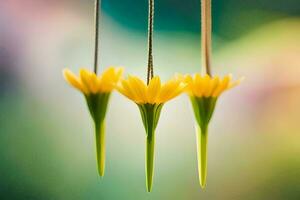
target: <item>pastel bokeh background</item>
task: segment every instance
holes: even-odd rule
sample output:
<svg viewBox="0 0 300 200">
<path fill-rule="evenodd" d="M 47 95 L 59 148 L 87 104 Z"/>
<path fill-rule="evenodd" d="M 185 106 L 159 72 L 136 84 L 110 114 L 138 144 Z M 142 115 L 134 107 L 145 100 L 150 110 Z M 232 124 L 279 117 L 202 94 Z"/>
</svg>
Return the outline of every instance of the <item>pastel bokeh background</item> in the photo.
<svg viewBox="0 0 300 200">
<path fill-rule="evenodd" d="M 187 96 L 183 95 L 167 104 L 163 110 L 157 130 L 156 161 L 153 193 L 147 193 L 145 187 L 144 162 L 144 143 L 145 135 L 137 106 L 115 92 L 112 97 L 107 118 L 107 158 L 106 175 L 101 181 L 97 174 L 93 128 L 83 96 L 65 83 L 62 76 L 62 68 L 67 67 L 75 71 L 84 66 L 92 69 L 93 43 L 93 0 L 7 0 L 0 3 L 0 199 L 136 199 L 174 200 L 191 199 L 240 199 L 247 200 L 284 199 L 295 200 L 300 199 L 300 57 L 300 2 L 296 0 L 242 0 L 213 1 L 213 74 L 233 73 L 234 77 L 245 76 L 246 80 L 238 87 L 224 94 L 219 100 L 215 114 L 210 127 L 209 146 L 208 181 L 206 190 L 201 190 L 197 179 L 196 150 L 193 115 Z M 166 80 L 175 73 L 193 73 L 201 70 L 200 45 L 200 0 L 157 0 L 154 43 L 154 71 Z M 126 73 L 146 76 L 146 60 L 147 0 L 103 0 L 102 7 L 101 31 L 100 70 L 110 65 L 126 67 Z"/>
</svg>

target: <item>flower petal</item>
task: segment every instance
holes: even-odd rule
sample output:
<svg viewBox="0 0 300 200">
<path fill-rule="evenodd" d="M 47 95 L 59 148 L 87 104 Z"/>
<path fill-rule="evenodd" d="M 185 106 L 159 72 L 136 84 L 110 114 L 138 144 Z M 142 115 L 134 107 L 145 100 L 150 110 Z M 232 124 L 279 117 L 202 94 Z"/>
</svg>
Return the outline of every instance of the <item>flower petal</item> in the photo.
<svg viewBox="0 0 300 200">
<path fill-rule="evenodd" d="M 217 76 L 213 78 L 208 81 L 209 82 L 207 86 L 207 88 L 204 93 L 203 95 L 206 97 L 210 97 L 212 94 L 212 93 L 217 86 L 218 86 L 219 82 L 219 77 Z"/>
<path fill-rule="evenodd" d="M 189 94 L 188 95 L 192 96 L 193 94 L 193 90 L 194 84 L 193 77 L 192 79 L 191 75 L 185 75 L 184 77 L 184 81 L 182 82 L 186 83 L 187 87 L 186 85 L 185 91 Z"/>
<path fill-rule="evenodd" d="M 71 85 L 79 90 L 85 94 L 89 93 L 88 92 L 86 88 L 84 86 L 79 78 L 68 69 L 64 69 L 63 71 L 63 75 L 66 81 Z"/>
<path fill-rule="evenodd" d="M 161 88 L 161 84 L 160 79 L 158 76 L 155 76 L 150 82 L 147 89 L 147 99 L 148 103 L 153 104 L 155 103 L 158 96 Z"/>
<path fill-rule="evenodd" d="M 135 93 L 134 92 L 131 88 L 128 80 L 121 80 L 121 83 L 117 85 L 117 90 L 125 96 L 132 100 L 136 102 L 137 98 Z"/>
<path fill-rule="evenodd" d="M 178 96 L 179 95 L 183 92 L 187 85 L 186 83 L 180 83 L 178 86 L 169 97 L 169 101 L 170 100 Z"/>
<path fill-rule="evenodd" d="M 197 96 L 201 97 L 202 96 L 205 89 L 204 84 L 204 77 L 200 77 L 202 76 L 199 74 L 195 74 L 194 77 L 194 82 L 193 93 Z"/>
<path fill-rule="evenodd" d="M 172 95 L 175 90 L 177 89 L 180 84 L 181 83 L 182 83 L 181 81 L 173 78 L 174 79 L 169 80 L 166 84 L 162 86 L 159 98 L 159 103 L 163 103 L 168 101 L 172 99 Z"/>
<path fill-rule="evenodd" d="M 230 89 L 240 84 L 245 78 L 246 77 L 243 77 L 239 78 L 239 79 L 235 81 L 230 83 L 227 88 L 228 89 Z"/>
<path fill-rule="evenodd" d="M 221 81 L 219 85 L 213 93 L 213 95 L 211 96 L 216 97 L 220 95 L 220 94 L 226 90 L 232 78 L 231 74 L 230 74 L 226 76 L 225 76 L 223 80 Z"/>
<path fill-rule="evenodd" d="M 136 97 L 136 101 L 140 103 L 144 103 L 147 102 L 147 88 L 144 82 L 137 77 L 133 76 L 130 76 L 128 77 L 129 85 L 131 89 L 135 95 Z"/>
<path fill-rule="evenodd" d="M 116 77 L 115 76 L 115 69 L 111 67 L 110 67 L 106 69 L 103 73 L 101 77 L 101 90 L 102 90 L 106 92 L 112 91 L 113 90 Z"/>
<path fill-rule="evenodd" d="M 97 77 L 95 73 L 91 73 L 89 70 L 85 69 L 81 69 L 80 72 L 80 77 L 83 84 L 87 89 L 93 93 L 97 93 L 98 90 Z"/>
</svg>

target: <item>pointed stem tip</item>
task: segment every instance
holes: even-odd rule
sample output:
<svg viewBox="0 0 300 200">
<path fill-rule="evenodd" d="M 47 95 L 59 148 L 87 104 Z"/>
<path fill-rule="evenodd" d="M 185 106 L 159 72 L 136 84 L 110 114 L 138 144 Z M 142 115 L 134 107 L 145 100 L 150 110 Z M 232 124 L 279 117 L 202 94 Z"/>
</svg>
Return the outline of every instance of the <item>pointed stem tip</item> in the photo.
<svg viewBox="0 0 300 200">
<path fill-rule="evenodd" d="M 153 179 L 154 169 L 154 155 L 155 141 L 155 137 L 153 133 L 152 135 L 148 135 L 146 139 L 146 182 L 147 192 L 151 192 L 152 188 Z"/>
<path fill-rule="evenodd" d="M 145 160 L 146 181 L 147 192 L 151 192 L 152 188 L 154 171 L 155 151 L 155 131 L 163 104 L 140 104 L 139 107 L 143 123 L 145 128 L 146 134 L 146 139 Z"/>
<path fill-rule="evenodd" d="M 96 152 L 97 156 L 98 170 L 100 177 L 102 177 L 104 176 L 105 168 L 105 125 L 104 121 L 97 125 L 95 126 L 96 130 Z"/>
<path fill-rule="evenodd" d="M 198 168 L 199 180 L 201 188 L 204 189 L 206 185 L 207 169 L 207 139 L 208 141 L 207 127 L 203 128 L 202 128 L 198 125 L 196 125 L 197 143 L 197 152 L 198 164 Z"/>
</svg>

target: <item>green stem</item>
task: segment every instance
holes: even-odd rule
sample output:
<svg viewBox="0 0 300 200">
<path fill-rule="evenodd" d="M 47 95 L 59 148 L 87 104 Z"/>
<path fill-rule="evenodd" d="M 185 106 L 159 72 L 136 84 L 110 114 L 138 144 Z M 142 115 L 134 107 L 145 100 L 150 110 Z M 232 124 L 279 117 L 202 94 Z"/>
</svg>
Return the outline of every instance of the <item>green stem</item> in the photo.
<svg viewBox="0 0 300 200">
<path fill-rule="evenodd" d="M 201 128 L 197 123 L 196 127 L 197 143 L 197 149 L 198 167 L 199 181 L 202 188 L 205 188 L 206 184 L 207 170 L 207 149 L 208 131 L 207 126 Z"/>
<path fill-rule="evenodd" d="M 95 126 L 96 136 L 96 150 L 97 156 L 98 170 L 100 177 L 102 177 L 104 176 L 105 168 L 105 126 L 104 119 L 102 122 Z"/>
<path fill-rule="evenodd" d="M 153 180 L 154 168 L 154 157 L 155 139 L 155 135 L 154 133 L 152 134 L 148 134 L 148 136 L 146 138 L 146 181 L 147 191 L 151 193 Z"/>
</svg>

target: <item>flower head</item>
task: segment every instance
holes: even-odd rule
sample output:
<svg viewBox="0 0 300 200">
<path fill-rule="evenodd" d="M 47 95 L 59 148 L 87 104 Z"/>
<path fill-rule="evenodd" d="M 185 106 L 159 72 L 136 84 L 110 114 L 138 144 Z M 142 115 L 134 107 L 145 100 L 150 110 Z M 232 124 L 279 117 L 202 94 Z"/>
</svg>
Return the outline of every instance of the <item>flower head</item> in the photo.
<svg viewBox="0 0 300 200">
<path fill-rule="evenodd" d="M 161 83 L 159 76 L 156 76 L 151 79 L 147 86 L 142 80 L 137 77 L 133 76 L 129 76 L 128 79 L 123 80 L 118 84 L 117 89 L 118 91 L 128 98 L 133 101 L 138 105 L 142 119 L 146 134 L 146 179 L 147 191 L 150 192 L 152 187 L 154 164 L 154 152 L 155 136 L 155 132 L 159 119 L 162 108 L 164 103 L 174 98 L 183 92 L 186 86 L 186 84 L 181 76 L 176 76 L 164 84 Z"/>
<path fill-rule="evenodd" d="M 63 74 L 65 78 L 68 83 L 82 92 L 86 95 L 92 94 L 103 93 L 108 93 L 112 91 L 113 90 L 120 79 L 123 72 L 123 68 L 115 68 L 111 67 L 109 68 L 103 72 L 103 74 L 98 76 L 94 73 L 86 69 L 80 69 L 80 72 L 78 77 L 72 73 L 69 69 L 65 69 L 63 70 Z"/>
<path fill-rule="evenodd" d="M 193 77 L 190 75 L 185 75 L 185 81 L 187 84 L 186 91 L 190 97 L 193 107 L 197 122 L 203 128 L 201 129 L 206 129 L 211 118 L 215 107 L 216 102 L 218 98 L 223 92 L 240 84 L 243 78 L 236 81 L 231 81 L 232 77 L 231 75 L 226 75 L 223 79 L 218 77 L 211 77 L 208 75 L 201 76 L 200 74 L 196 73 Z"/>
<path fill-rule="evenodd" d="M 207 74 L 203 76 L 202 76 L 198 73 L 196 73 L 193 77 L 189 75 L 188 75 L 184 78 L 188 85 L 186 89 L 186 92 L 190 95 L 188 96 L 203 97 L 207 97 L 205 98 L 211 97 L 216 98 L 222 94 L 223 92 L 236 86 L 239 85 L 243 78 L 240 79 L 236 81 L 231 81 L 232 78 L 231 74 L 225 76 L 223 79 L 218 77 L 219 76 L 211 77 Z"/>
<path fill-rule="evenodd" d="M 123 70 L 122 68 L 114 68 L 110 67 L 100 75 L 98 76 L 94 73 L 86 69 L 81 69 L 79 77 L 73 74 L 70 70 L 66 69 L 63 70 L 63 74 L 67 82 L 74 87 L 81 91 L 84 95 L 91 115 L 93 119 L 95 125 L 96 145 L 97 151 L 98 169 L 100 176 L 104 176 L 105 162 L 105 118 L 108 104 L 111 92 L 115 88 L 121 77 Z"/>
<path fill-rule="evenodd" d="M 231 75 L 227 75 L 222 79 L 217 76 L 215 77 L 211 77 L 208 75 L 202 76 L 199 74 L 195 74 L 193 77 L 189 75 L 185 76 L 185 80 L 188 85 L 186 88 L 186 91 L 190 97 L 196 121 L 197 143 L 198 166 L 199 174 L 199 180 L 202 187 L 205 187 L 206 182 L 207 166 L 207 142 L 208 126 L 213 114 L 218 97 L 225 91 L 239 84 L 243 80 L 231 81 Z"/>
<path fill-rule="evenodd" d="M 182 77 L 176 76 L 164 84 L 161 83 L 159 76 L 154 76 L 150 81 L 148 86 L 142 80 L 137 77 L 133 76 L 129 76 L 128 79 L 122 80 L 116 89 L 125 96 L 133 101 L 138 104 L 162 104 L 174 98 L 183 92 L 186 86 L 186 83 L 184 83 Z"/>
</svg>

